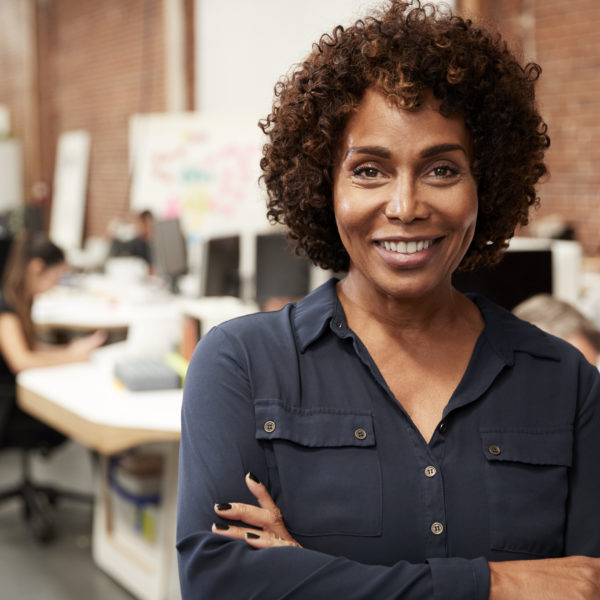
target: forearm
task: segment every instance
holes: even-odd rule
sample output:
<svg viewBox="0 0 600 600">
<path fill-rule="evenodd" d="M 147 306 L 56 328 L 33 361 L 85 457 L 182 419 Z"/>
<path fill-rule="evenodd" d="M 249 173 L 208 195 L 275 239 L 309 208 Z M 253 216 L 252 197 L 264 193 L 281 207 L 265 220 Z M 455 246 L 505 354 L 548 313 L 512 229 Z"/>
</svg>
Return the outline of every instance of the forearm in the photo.
<svg viewBox="0 0 600 600">
<path fill-rule="evenodd" d="M 248 547 L 244 542 L 227 540 L 216 535 L 207 533 L 188 536 L 178 542 L 180 572 L 183 600 L 197 599 L 200 590 L 206 598 L 221 597 L 234 599 L 259 598 L 263 600 L 290 599 L 303 600 L 330 600 L 335 597 L 350 600 L 380 599 L 385 600 L 487 600 L 489 586 L 487 564 L 484 559 L 437 559 L 428 563 L 416 564 L 401 561 L 392 566 L 365 565 L 342 557 L 335 557 L 303 548 L 286 547 L 257 550 Z"/>
</svg>

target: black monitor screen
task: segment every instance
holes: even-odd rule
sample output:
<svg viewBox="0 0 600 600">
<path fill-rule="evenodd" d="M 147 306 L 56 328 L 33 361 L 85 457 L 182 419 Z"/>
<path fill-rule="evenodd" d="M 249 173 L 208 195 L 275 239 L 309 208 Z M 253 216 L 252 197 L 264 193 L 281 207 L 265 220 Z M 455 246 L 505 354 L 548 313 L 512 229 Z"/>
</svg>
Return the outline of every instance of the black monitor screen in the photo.
<svg viewBox="0 0 600 600">
<path fill-rule="evenodd" d="M 310 283 L 310 264 L 308 260 L 295 255 L 284 235 L 274 234 L 257 235 L 256 256 L 256 300 L 259 305 L 263 305 L 271 298 L 298 298 L 308 294 Z"/>
<path fill-rule="evenodd" d="M 238 236 L 227 237 L 210 239 L 206 246 L 204 296 L 235 296 L 239 297 L 241 292 L 240 287 L 239 267 L 240 259 L 240 240 Z"/>
<path fill-rule="evenodd" d="M 508 310 L 512 310 L 516 305 L 535 294 L 543 293 L 552 294 L 552 253 L 550 249 L 543 250 L 524 250 L 506 251 L 500 263 L 492 267 L 470 272 L 456 272 L 453 277 L 453 282 L 456 288 L 463 292 L 474 292 L 482 294 Z"/>
</svg>

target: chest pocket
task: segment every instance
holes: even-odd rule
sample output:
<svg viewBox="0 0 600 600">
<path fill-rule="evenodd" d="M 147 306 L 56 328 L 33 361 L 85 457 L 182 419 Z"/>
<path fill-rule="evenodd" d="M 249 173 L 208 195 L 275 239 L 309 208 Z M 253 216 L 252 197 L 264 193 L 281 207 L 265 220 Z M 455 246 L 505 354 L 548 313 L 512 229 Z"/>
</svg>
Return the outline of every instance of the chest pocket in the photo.
<svg viewBox="0 0 600 600">
<path fill-rule="evenodd" d="M 487 460 L 486 471 L 486 483 L 490 513 L 490 540 L 492 549 L 513 552 L 521 552 L 541 556 L 559 556 L 563 553 L 568 485 L 568 469 L 572 462 L 573 433 L 570 428 L 530 431 L 480 429 L 483 452 Z"/>
<path fill-rule="evenodd" d="M 291 533 L 308 536 L 329 535 L 350 535 L 373 536 L 381 534 L 382 508 L 381 475 L 371 412 L 365 411 L 348 411 L 332 408 L 299 409 L 271 400 L 257 400 L 255 404 L 256 426 L 256 438 L 269 442 L 271 477 L 275 494 L 286 524 Z"/>
</svg>

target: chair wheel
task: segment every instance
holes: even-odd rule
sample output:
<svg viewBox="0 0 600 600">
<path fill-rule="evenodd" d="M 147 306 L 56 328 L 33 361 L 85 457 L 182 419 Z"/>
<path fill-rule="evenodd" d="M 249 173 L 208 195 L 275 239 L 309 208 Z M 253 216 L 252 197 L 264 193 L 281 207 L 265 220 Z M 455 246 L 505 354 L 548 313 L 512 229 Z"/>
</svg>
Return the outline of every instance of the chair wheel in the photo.
<svg viewBox="0 0 600 600">
<path fill-rule="evenodd" d="M 35 538 L 40 542 L 45 544 L 51 542 L 56 537 L 56 533 L 54 525 L 52 521 L 45 513 L 34 511 L 29 520 L 29 525 Z"/>
<path fill-rule="evenodd" d="M 45 493 L 30 489 L 25 497 L 24 510 L 25 518 L 35 538 L 42 543 L 47 543 L 53 540 L 56 535 L 54 524 L 54 516 L 51 503 Z"/>
</svg>

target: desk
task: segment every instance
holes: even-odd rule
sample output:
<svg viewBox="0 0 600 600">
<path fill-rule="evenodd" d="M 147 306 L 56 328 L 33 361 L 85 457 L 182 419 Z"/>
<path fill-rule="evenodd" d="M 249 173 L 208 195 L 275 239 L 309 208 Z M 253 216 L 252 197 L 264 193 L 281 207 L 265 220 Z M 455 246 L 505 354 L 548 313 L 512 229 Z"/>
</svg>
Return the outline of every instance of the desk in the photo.
<svg viewBox="0 0 600 600">
<path fill-rule="evenodd" d="M 25 370 L 17 376 L 18 401 L 22 409 L 86 446 L 106 455 L 114 454 L 138 445 L 155 442 L 178 442 L 180 435 L 180 416 L 182 396 L 181 390 L 169 390 L 149 392 L 131 392 L 118 386 L 112 377 L 109 366 L 92 362 L 84 362 L 57 366 Z"/>
<path fill-rule="evenodd" d="M 23 409 L 81 443 L 101 453 L 101 469 L 97 484 L 93 531 L 93 556 L 96 563 L 137 597 L 143 600 L 173 600 L 180 598 L 177 576 L 175 550 L 175 529 L 178 445 L 180 431 L 181 389 L 150 392 L 130 392 L 117 386 L 112 377 L 110 361 L 96 360 L 88 362 L 27 370 L 17 376 L 18 403 Z M 164 466 L 161 487 L 161 515 L 157 522 L 155 544 L 149 545 L 118 533 L 112 524 L 110 492 L 107 481 L 109 455 L 143 444 L 152 444 L 152 450 L 164 454 Z"/>
</svg>

